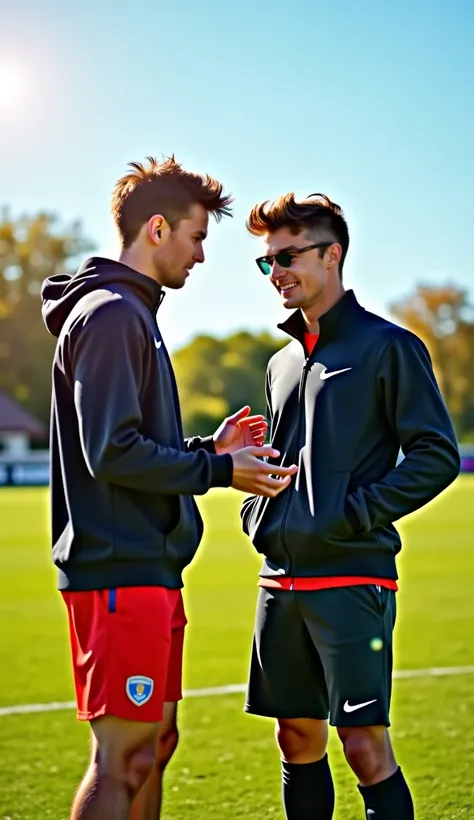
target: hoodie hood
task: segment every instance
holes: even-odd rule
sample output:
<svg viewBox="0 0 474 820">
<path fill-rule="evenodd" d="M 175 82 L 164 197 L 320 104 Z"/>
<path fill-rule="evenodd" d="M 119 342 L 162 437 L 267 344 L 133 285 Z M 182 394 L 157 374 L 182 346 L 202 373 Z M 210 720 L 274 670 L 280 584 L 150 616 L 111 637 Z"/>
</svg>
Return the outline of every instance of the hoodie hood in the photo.
<svg viewBox="0 0 474 820">
<path fill-rule="evenodd" d="M 164 296 L 161 286 L 151 278 L 136 271 L 120 262 L 100 257 L 92 257 L 84 262 L 75 274 L 58 274 L 50 277 L 44 281 L 41 292 L 43 320 L 48 330 L 53 336 L 58 337 L 65 322 L 73 308 L 82 297 L 94 290 L 103 289 L 115 290 L 117 286 L 130 288 L 152 311 L 156 312 Z"/>
</svg>

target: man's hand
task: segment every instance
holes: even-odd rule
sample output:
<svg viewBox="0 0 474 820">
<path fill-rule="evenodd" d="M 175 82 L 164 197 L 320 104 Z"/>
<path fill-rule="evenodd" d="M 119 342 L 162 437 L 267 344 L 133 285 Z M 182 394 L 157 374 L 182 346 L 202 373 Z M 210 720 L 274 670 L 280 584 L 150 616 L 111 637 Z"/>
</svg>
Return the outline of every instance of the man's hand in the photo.
<svg viewBox="0 0 474 820">
<path fill-rule="evenodd" d="M 249 416 L 250 410 L 250 406 L 245 406 L 237 412 L 224 420 L 215 433 L 213 437 L 216 453 L 219 455 L 226 453 L 231 454 L 249 446 L 258 446 L 263 445 L 267 433 L 268 425 L 263 415 Z"/>
<path fill-rule="evenodd" d="M 249 494 L 270 497 L 275 497 L 290 484 L 291 478 L 298 470 L 297 466 L 281 467 L 261 460 L 265 457 L 276 459 L 281 454 L 270 446 L 256 446 L 247 447 L 232 454 L 233 464 L 233 476 L 232 487 Z"/>
</svg>

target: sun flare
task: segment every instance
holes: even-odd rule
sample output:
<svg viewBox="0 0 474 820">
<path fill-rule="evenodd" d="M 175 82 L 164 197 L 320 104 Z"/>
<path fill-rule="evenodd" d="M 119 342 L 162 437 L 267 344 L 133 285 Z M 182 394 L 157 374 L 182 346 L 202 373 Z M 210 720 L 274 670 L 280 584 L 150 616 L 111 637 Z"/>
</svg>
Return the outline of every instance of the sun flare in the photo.
<svg viewBox="0 0 474 820">
<path fill-rule="evenodd" d="M 0 62 L 0 107 L 4 109 L 15 105 L 21 102 L 24 94 L 25 86 L 24 77 L 20 69 L 15 65 Z"/>
</svg>

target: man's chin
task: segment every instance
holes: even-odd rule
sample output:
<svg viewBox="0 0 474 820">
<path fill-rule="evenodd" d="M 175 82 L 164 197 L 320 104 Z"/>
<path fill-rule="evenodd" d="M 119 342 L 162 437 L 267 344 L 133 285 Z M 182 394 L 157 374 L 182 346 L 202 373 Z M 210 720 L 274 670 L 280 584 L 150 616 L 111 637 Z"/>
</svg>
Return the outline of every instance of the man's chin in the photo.
<svg viewBox="0 0 474 820">
<path fill-rule="evenodd" d="M 304 304 L 303 300 L 296 298 L 288 297 L 290 298 L 283 298 L 282 303 L 283 307 L 288 310 L 295 310 L 301 308 Z"/>
<path fill-rule="evenodd" d="M 181 289 L 186 285 L 187 276 L 183 276 L 179 277 L 179 276 L 168 279 L 164 285 L 167 289 L 177 290 Z"/>
<path fill-rule="evenodd" d="M 178 281 L 174 281 L 173 283 L 169 283 L 165 286 L 169 289 L 177 290 L 181 289 L 185 286 L 186 282 L 186 280 L 184 280 L 180 282 Z"/>
<path fill-rule="evenodd" d="M 189 271 L 185 268 L 176 278 L 176 283 L 174 287 L 177 289 L 180 289 L 184 287 L 189 276 Z"/>
</svg>

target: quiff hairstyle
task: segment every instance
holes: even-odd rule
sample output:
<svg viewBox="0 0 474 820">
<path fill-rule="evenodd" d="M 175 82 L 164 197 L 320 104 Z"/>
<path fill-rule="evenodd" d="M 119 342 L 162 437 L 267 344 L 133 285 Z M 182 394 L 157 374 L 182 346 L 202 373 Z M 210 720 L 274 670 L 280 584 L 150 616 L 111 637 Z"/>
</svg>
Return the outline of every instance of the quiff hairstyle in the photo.
<svg viewBox="0 0 474 820">
<path fill-rule="evenodd" d="M 253 236 L 262 236 L 276 232 L 279 228 L 289 228 L 292 233 L 296 235 L 304 231 L 314 234 L 322 231 L 336 242 L 341 245 L 342 251 L 339 269 L 341 276 L 343 266 L 349 246 L 349 233 L 347 224 L 341 207 L 329 199 L 325 194 L 319 193 L 313 194 L 301 201 L 296 200 L 294 193 L 289 193 L 279 197 L 272 202 L 268 200 L 254 206 L 247 221 L 247 229 Z"/>
<path fill-rule="evenodd" d="M 233 200 L 232 196 L 223 194 L 223 185 L 211 176 L 185 170 L 172 156 L 159 163 L 154 157 L 147 157 L 146 164 L 132 162 L 127 165 L 131 170 L 117 181 L 112 194 L 111 211 L 124 249 L 128 248 L 136 239 L 143 225 L 156 214 L 161 214 L 168 222 L 172 230 L 176 229 L 180 221 L 188 216 L 191 207 L 195 204 L 200 204 L 219 221 L 225 216 L 231 215 L 230 205 Z"/>
</svg>

